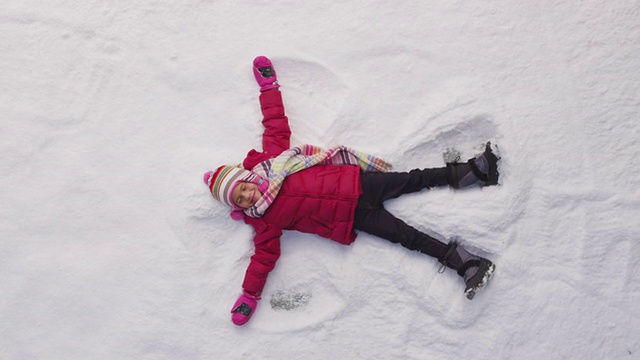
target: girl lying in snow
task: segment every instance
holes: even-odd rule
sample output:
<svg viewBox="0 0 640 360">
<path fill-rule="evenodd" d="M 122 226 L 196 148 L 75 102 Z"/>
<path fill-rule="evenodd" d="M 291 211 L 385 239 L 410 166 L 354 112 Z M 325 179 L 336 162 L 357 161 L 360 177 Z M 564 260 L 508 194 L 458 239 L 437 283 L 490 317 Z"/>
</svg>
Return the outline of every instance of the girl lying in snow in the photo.
<svg viewBox="0 0 640 360">
<path fill-rule="evenodd" d="M 290 148 L 290 130 L 285 112 L 275 70 L 269 58 L 261 56 L 253 61 L 253 71 L 261 92 L 259 99 L 264 117 L 263 151 L 250 150 L 241 167 L 222 166 L 205 174 L 204 179 L 214 198 L 231 207 L 231 217 L 253 226 L 255 230 L 255 252 L 246 271 L 242 294 L 232 308 L 232 322 L 237 325 L 243 325 L 249 320 L 255 310 L 269 273 L 274 267 L 280 255 L 280 238 L 283 230 L 295 230 L 319 235 L 345 245 L 351 244 L 357 236 L 356 230 L 366 232 L 438 259 L 444 266 L 454 269 L 464 279 L 466 297 L 471 300 L 477 291 L 486 284 L 496 266 L 490 261 L 470 253 L 454 240 L 445 244 L 415 229 L 385 210 L 382 202 L 404 194 L 439 186 L 449 186 L 455 188 L 496 185 L 498 180 L 497 159 L 488 142 L 484 152 L 464 163 L 452 162 L 441 168 L 416 169 L 407 173 L 388 172 L 392 166 L 379 158 L 342 146 L 327 150 L 308 145 Z"/>
</svg>

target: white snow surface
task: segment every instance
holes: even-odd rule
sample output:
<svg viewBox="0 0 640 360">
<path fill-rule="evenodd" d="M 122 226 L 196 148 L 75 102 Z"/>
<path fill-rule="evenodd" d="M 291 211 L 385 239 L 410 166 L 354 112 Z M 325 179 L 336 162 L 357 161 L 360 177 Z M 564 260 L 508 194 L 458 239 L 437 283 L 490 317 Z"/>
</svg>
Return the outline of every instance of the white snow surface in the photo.
<svg viewBox="0 0 640 360">
<path fill-rule="evenodd" d="M 123 1 L 3 1 L 0 13 L 0 359 L 640 359 L 640 222 L 640 129 L 640 1 L 323 1 Z M 230 218 L 225 207 L 211 199 L 201 175 L 224 163 L 239 164 L 249 149 L 260 149 L 262 125 L 251 61 L 258 55 L 270 56 L 278 72 L 295 144 L 310 143 L 325 147 L 342 144 L 373 153 L 393 163 L 396 171 L 443 166 L 442 151 L 453 146 L 470 158 L 487 139 L 498 144 L 502 153 L 501 186 L 461 191 L 438 188 L 387 202 L 387 208 L 408 223 L 445 241 L 454 238 L 498 264 L 494 278 L 472 302 L 464 298 L 462 281 L 451 269 L 440 275 L 436 260 L 364 233 L 349 247 L 316 236 L 287 232 L 282 239 L 282 256 L 271 274 L 255 316 L 244 328 L 232 325 L 229 312 L 238 295 L 252 249 L 252 228 Z"/>
</svg>

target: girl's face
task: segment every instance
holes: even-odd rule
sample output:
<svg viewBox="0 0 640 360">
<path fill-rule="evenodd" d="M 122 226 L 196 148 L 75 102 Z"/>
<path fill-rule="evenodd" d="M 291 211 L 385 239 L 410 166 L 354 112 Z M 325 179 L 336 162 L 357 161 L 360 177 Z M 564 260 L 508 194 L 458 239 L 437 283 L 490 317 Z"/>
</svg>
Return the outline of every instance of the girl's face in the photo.
<svg viewBox="0 0 640 360">
<path fill-rule="evenodd" d="M 257 185 L 253 183 L 247 182 L 240 182 L 234 189 L 232 193 L 232 199 L 234 203 L 241 208 L 246 209 L 251 207 L 262 197 L 262 193 L 259 190 Z"/>
</svg>

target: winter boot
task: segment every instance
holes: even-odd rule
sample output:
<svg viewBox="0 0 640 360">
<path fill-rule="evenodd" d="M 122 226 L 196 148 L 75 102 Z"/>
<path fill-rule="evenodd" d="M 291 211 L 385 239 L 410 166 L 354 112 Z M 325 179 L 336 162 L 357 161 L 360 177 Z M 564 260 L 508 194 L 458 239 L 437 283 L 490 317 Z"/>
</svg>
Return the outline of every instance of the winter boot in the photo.
<svg viewBox="0 0 640 360">
<path fill-rule="evenodd" d="M 259 56 L 254 59 L 253 66 L 253 71 L 255 78 L 257 82 L 260 87 L 260 91 L 262 92 L 279 87 L 277 76 L 275 70 L 271 61 L 267 57 L 263 56 Z"/>
<path fill-rule="evenodd" d="M 454 241 L 448 243 L 444 256 L 438 260 L 443 264 L 442 272 L 445 266 L 454 269 L 464 279 L 466 287 L 464 293 L 469 300 L 472 300 L 478 290 L 485 286 L 495 270 L 495 265 L 489 260 L 472 254 L 465 250 L 463 246 Z"/>
<path fill-rule="evenodd" d="M 457 189 L 464 188 L 475 185 L 486 186 L 497 185 L 499 176 L 497 164 L 500 159 L 493 152 L 489 141 L 485 147 L 485 151 L 474 158 L 470 159 L 465 163 L 459 163 L 459 154 L 455 157 L 447 159 L 447 155 L 452 155 L 445 152 L 445 159 L 448 171 L 447 180 L 450 186 Z"/>
</svg>

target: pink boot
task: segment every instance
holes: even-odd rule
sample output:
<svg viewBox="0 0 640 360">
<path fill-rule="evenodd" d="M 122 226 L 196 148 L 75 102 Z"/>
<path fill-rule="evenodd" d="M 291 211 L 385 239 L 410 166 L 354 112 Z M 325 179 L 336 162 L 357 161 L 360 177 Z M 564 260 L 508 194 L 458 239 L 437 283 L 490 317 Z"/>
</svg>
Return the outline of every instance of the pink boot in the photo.
<svg viewBox="0 0 640 360">
<path fill-rule="evenodd" d="M 253 72 L 257 82 L 260 87 L 261 92 L 280 87 L 279 86 L 276 73 L 272 63 L 267 57 L 263 56 L 259 56 L 254 59 L 253 66 Z"/>
</svg>

